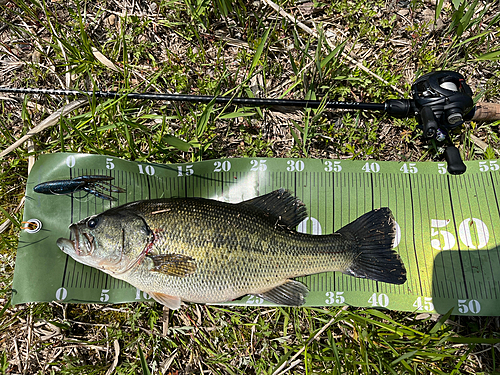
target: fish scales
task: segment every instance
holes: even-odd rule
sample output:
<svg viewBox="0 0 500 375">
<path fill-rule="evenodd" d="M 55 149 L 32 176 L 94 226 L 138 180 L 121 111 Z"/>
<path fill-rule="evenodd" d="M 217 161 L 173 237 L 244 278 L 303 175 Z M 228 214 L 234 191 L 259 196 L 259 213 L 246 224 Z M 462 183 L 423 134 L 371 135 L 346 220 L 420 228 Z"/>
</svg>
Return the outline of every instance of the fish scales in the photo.
<svg viewBox="0 0 500 375">
<path fill-rule="evenodd" d="M 297 232 L 295 228 L 307 215 L 304 204 L 285 190 L 280 190 L 237 204 L 199 198 L 178 198 L 141 201 L 123 205 L 85 219 L 70 226 L 75 240 L 59 239 L 58 246 L 77 261 L 100 269 L 145 291 L 158 301 L 172 308 L 179 308 L 181 301 L 204 303 L 224 302 L 249 294 L 259 295 L 272 302 L 288 305 L 302 305 L 308 291 L 304 285 L 291 279 L 298 276 L 330 271 L 338 271 L 351 275 L 400 285 L 406 281 L 406 273 L 402 262 L 392 246 L 395 235 L 395 223 L 389 208 L 384 208 L 371 211 L 331 235 L 315 236 Z"/>
<path fill-rule="evenodd" d="M 340 254 L 345 254 L 349 243 L 338 234 L 327 236 L 313 236 L 300 233 L 278 225 L 272 226 L 265 216 L 255 214 L 231 204 L 216 201 L 179 199 L 174 201 L 164 202 L 144 202 L 135 207 L 144 217 L 156 236 L 152 253 L 173 252 L 194 258 L 197 263 L 197 272 L 182 278 L 159 274 L 152 283 L 146 271 L 136 282 L 148 287 L 154 291 L 165 291 L 165 285 L 171 286 L 167 294 L 176 292 L 184 296 L 185 300 L 193 302 L 222 302 L 250 293 L 261 293 L 275 286 L 282 284 L 285 279 L 302 275 L 327 271 L 345 269 L 350 260 L 347 256 L 341 259 Z M 151 264 L 144 264 L 144 270 L 151 269 Z M 152 215 L 147 213 L 156 211 L 160 213 Z"/>
</svg>

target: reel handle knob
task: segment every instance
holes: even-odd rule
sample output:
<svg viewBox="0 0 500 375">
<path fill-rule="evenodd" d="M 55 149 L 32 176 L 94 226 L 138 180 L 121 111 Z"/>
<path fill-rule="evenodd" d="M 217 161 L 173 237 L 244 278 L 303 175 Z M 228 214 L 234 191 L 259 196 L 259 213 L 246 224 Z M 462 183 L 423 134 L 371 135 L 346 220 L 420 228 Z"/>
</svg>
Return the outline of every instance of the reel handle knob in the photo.
<svg viewBox="0 0 500 375">
<path fill-rule="evenodd" d="M 444 153 L 444 157 L 448 164 L 447 169 L 450 174 L 456 175 L 463 174 L 466 170 L 466 166 L 462 160 L 460 153 L 457 147 L 453 146 L 448 146 Z"/>
</svg>

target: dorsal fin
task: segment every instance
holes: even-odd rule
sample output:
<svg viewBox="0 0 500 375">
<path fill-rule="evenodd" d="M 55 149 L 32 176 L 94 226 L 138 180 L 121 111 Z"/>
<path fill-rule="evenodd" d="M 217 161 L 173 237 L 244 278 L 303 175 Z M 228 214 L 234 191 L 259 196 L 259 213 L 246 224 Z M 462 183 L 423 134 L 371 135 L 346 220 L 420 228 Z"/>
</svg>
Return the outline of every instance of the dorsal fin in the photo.
<svg viewBox="0 0 500 375">
<path fill-rule="evenodd" d="M 286 190 L 281 188 L 272 192 L 240 203 L 238 204 L 256 209 L 262 212 L 267 216 L 269 216 L 270 220 L 278 224 L 283 225 L 291 229 L 295 229 L 297 225 L 307 217 L 307 209 L 304 203 Z"/>
</svg>

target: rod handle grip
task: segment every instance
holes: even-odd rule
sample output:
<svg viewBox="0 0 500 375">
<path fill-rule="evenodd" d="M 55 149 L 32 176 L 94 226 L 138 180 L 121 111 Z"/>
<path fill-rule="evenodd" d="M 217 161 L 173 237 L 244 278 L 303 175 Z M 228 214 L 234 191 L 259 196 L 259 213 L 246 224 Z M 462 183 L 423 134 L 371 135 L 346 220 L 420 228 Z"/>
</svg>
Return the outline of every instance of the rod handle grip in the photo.
<svg viewBox="0 0 500 375">
<path fill-rule="evenodd" d="M 405 99 L 388 99 L 384 104 L 384 111 L 389 115 L 393 117 L 400 118 L 404 118 L 413 117 L 415 110 L 411 100 Z"/>
<path fill-rule="evenodd" d="M 500 104 L 496 103 L 488 103 L 482 102 L 484 103 L 477 103 L 475 106 L 475 111 L 473 116 L 471 120 L 474 121 L 493 121 L 500 120 Z"/>
</svg>

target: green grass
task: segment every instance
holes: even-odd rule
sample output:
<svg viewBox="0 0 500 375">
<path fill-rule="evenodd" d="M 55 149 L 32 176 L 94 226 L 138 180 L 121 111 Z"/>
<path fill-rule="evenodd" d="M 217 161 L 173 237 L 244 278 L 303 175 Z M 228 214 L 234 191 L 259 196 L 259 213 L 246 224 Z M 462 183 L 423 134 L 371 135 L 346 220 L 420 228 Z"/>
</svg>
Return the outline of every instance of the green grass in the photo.
<svg viewBox="0 0 500 375">
<path fill-rule="evenodd" d="M 0 4 L 0 85 L 19 87 L 62 88 L 67 82 L 71 88 L 129 91 L 149 91 L 295 98 L 323 98 L 380 102 L 401 96 L 390 84 L 409 94 L 410 85 L 418 76 L 434 69 L 460 70 L 483 101 L 499 101 L 499 2 L 438 0 L 436 9 L 421 1 L 410 1 L 408 8 L 377 0 L 361 2 L 338 0 L 327 2 L 282 1 L 282 7 L 319 34 L 310 35 L 260 1 L 199 0 L 134 2 L 133 8 L 109 0 L 60 2 L 11 0 Z M 139 303 L 115 306 L 42 304 L 8 306 L 19 228 L 12 224 L 0 237 L 1 272 L 0 277 L 0 373 L 46 373 L 105 374 L 117 356 L 116 374 L 178 373 L 271 374 L 277 370 L 300 374 L 324 373 L 339 374 L 420 374 L 499 373 L 498 330 L 499 318 L 441 317 L 353 308 L 228 308 L 191 305 L 178 312 L 164 312 L 158 304 Z M 23 212 L 15 210 L 24 194 L 29 156 L 66 151 L 105 154 L 132 160 L 165 163 L 248 156 L 375 159 L 404 161 L 443 160 L 438 148 L 422 143 L 415 119 L 391 119 L 376 113 L 319 110 L 288 111 L 199 104 L 134 101 L 125 97 L 115 100 L 96 99 L 32 138 L 34 152 L 24 145 L 0 160 L 0 223 L 10 215 L 19 223 Z M 14 101 L 0 100 L 0 150 L 4 150 L 32 127 L 74 98 L 28 95 Z M 500 141 L 496 124 L 466 124 L 454 138 L 466 160 L 498 157 Z M 347 60 L 346 53 L 385 80 L 386 84 Z M 107 66 L 94 55 L 94 47 L 118 68 Z M 473 136 L 487 143 L 484 150 Z"/>
</svg>

